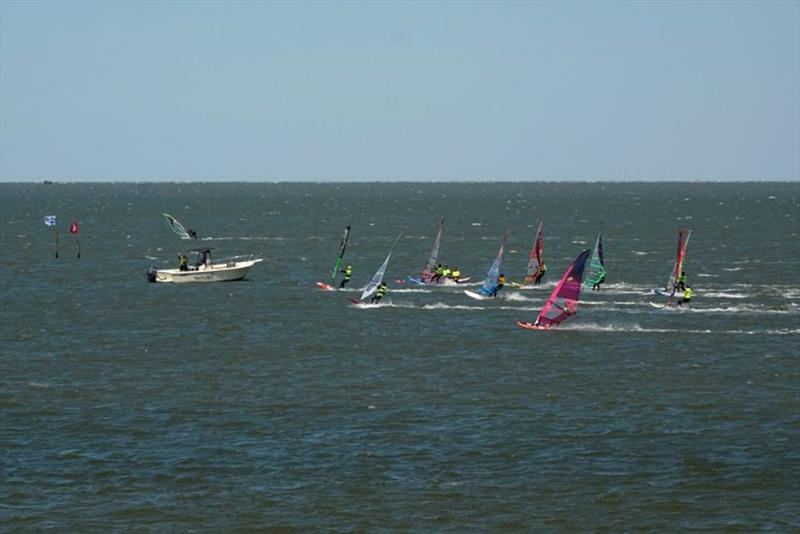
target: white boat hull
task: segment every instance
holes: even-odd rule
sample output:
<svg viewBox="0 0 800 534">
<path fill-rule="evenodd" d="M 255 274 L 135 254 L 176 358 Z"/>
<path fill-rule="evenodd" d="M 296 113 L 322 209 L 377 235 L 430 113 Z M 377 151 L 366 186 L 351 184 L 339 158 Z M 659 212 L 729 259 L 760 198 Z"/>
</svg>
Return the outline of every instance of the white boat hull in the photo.
<svg viewBox="0 0 800 534">
<path fill-rule="evenodd" d="M 207 282 L 219 282 L 241 280 L 246 276 L 252 266 L 264 260 L 262 259 L 251 260 L 228 263 L 212 264 L 208 266 L 201 266 L 196 270 L 192 270 L 182 271 L 178 269 L 160 269 L 155 271 L 155 282 L 172 283 Z"/>
</svg>

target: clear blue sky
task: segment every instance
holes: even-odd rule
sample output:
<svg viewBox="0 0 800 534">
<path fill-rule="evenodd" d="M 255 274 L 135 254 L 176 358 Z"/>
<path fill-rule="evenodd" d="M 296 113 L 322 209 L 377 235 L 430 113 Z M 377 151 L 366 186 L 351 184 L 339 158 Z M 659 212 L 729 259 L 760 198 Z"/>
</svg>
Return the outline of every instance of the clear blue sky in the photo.
<svg viewBox="0 0 800 534">
<path fill-rule="evenodd" d="M 800 179 L 800 1 L 659 2 L 128 2 L 0 1 L 0 181 L 52 179 L 90 181 L 145 180 L 687 180 Z"/>
</svg>

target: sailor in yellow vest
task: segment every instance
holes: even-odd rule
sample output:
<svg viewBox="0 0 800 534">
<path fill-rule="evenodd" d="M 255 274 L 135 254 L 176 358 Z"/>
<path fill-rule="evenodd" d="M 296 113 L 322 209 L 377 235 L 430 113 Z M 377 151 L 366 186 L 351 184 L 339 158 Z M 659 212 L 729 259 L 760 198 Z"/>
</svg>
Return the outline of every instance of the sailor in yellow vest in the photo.
<svg viewBox="0 0 800 534">
<path fill-rule="evenodd" d="M 344 269 L 340 271 L 344 274 L 344 277 L 340 284 L 339 288 L 341 289 L 345 287 L 345 286 L 350 280 L 352 276 L 353 272 L 352 266 L 349 263 Z"/>
<path fill-rule="evenodd" d="M 457 282 L 460 279 L 461 275 L 460 271 L 456 265 L 450 274 L 450 277 Z"/>
<path fill-rule="evenodd" d="M 682 271 L 680 276 L 679 277 L 677 282 L 675 288 L 678 291 L 685 290 L 687 282 L 687 276 L 685 272 L 686 271 Z"/>
<path fill-rule="evenodd" d="M 377 288 L 371 300 L 370 304 L 376 304 L 380 302 L 385 296 L 388 291 L 388 287 L 387 287 L 385 282 L 381 282 Z"/>
<path fill-rule="evenodd" d="M 182 271 L 188 271 L 188 258 L 185 254 L 181 253 L 180 255 L 179 253 L 179 270 Z"/>
<path fill-rule="evenodd" d="M 688 304 L 691 300 L 693 295 L 693 291 L 690 286 L 686 286 L 684 293 L 682 298 L 678 300 L 677 304 L 679 305 L 677 306 L 681 306 L 684 304 Z"/>
</svg>

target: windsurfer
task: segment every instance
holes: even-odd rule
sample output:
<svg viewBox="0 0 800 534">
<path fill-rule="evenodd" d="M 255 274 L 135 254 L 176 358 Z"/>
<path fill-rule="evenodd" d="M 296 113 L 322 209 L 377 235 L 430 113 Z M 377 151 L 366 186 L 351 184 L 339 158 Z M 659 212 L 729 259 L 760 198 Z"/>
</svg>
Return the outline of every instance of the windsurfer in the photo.
<svg viewBox="0 0 800 534">
<path fill-rule="evenodd" d="M 606 276 L 606 272 L 607 271 L 603 270 L 600 275 L 596 282 L 593 285 L 592 290 L 600 290 L 600 286 L 605 282 Z"/>
<path fill-rule="evenodd" d="M 682 271 L 680 276 L 675 286 L 675 290 L 680 291 L 682 291 L 686 289 L 687 285 L 687 276 L 685 271 Z"/>
<path fill-rule="evenodd" d="M 536 277 L 534 281 L 534 285 L 539 285 L 541 281 L 547 270 L 547 268 L 545 264 L 541 264 L 536 274 Z"/>
<path fill-rule="evenodd" d="M 677 305 L 680 306 L 690 303 L 691 300 L 693 295 L 693 291 L 690 286 L 686 286 L 684 290 L 684 293 L 682 298 L 677 301 Z"/>
<path fill-rule="evenodd" d="M 344 277 L 340 284 L 339 288 L 341 289 L 345 288 L 345 286 L 350 280 L 352 276 L 353 272 L 352 266 L 349 263 L 344 269 L 339 272 L 344 273 Z"/>
<path fill-rule="evenodd" d="M 505 278 L 504 274 L 501 273 L 498 278 L 497 283 L 492 292 L 492 297 L 496 298 L 497 296 L 498 291 L 502 289 L 504 287 L 506 279 Z"/>
<path fill-rule="evenodd" d="M 388 291 L 388 288 L 385 282 L 381 282 L 377 288 L 371 300 L 370 304 L 376 304 L 380 302 L 385 296 Z"/>
</svg>

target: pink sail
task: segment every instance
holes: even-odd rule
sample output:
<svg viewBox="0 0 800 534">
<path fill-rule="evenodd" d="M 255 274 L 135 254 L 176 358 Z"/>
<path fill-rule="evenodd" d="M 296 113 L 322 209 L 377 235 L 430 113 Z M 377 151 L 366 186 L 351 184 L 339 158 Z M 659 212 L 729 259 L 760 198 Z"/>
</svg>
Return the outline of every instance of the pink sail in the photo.
<svg viewBox="0 0 800 534">
<path fill-rule="evenodd" d="M 587 248 L 579 254 L 566 270 L 544 306 L 538 315 L 535 326 L 547 328 L 557 326 L 563 321 L 577 313 L 582 279 L 586 263 L 591 253 Z"/>
</svg>

